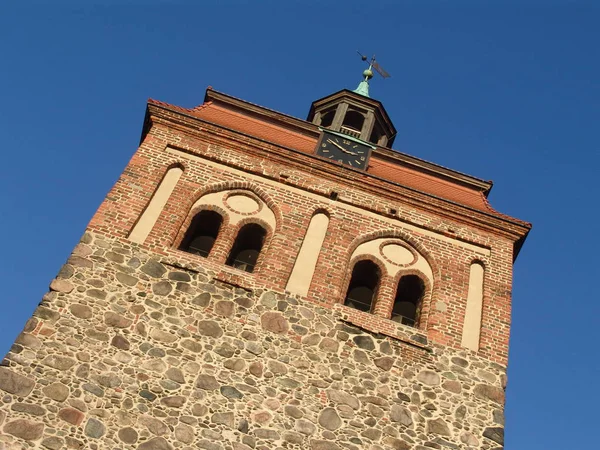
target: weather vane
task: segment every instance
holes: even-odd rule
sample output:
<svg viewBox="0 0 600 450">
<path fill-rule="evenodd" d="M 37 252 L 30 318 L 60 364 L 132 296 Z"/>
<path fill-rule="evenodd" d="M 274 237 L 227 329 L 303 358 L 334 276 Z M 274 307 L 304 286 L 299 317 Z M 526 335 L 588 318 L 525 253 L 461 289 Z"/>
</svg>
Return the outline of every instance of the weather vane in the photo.
<svg viewBox="0 0 600 450">
<path fill-rule="evenodd" d="M 357 51 L 363 61 L 368 62 L 370 68 L 363 70 L 363 75 L 364 79 L 360 82 L 358 86 L 353 92 L 357 93 L 364 96 L 369 97 L 369 85 L 368 81 L 373 77 L 373 73 L 372 69 L 375 69 L 384 79 L 390 77 L 390 74 L 387 72 L 376 62 L 375 55 L 369 61 L 368 58 Z"/>
<path fill-rule="evenodd" d="M 367 56 L 363 55 L 357 51 L 357 52 L 361 57 L 362 61 L 369 62 L 369 69 L 365 70 L 363 74 L 365 76 L 365 80 L 368 81 L 368 79 L 372 78 L 373 74 L 371 69 L 375 69 L 384 79 L 392 76 L 387 72 L 377 63 L 374 54 L 369 61 Z"/>
</svg>

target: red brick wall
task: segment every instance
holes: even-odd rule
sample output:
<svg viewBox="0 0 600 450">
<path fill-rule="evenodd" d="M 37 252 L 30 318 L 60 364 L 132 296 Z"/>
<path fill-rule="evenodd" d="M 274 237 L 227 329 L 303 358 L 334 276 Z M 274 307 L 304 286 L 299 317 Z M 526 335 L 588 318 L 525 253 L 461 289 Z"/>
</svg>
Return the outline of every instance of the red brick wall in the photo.
<svg viewBox="0 0 600 450">
<path fill-rule="evenodd" d="M 168 169 L 177 163 L 184 167 L 183 175 L 144 245 L 164 258 L 171 258 L 186 264 L 200 264 L 221 270 L 223 279 L 235 284 L 284 290 L 312 215 L 317 211 L 325 211 L 331 219 L 307 300 L 329 306 L 343 301 L 352 251 L 361 243 L 377 237 L 398 237 L 406 241 L 425 256 L 433 270 L 434 281 L 422 307 L 419 327 L 432 342 L 456 347 L 460 346 L 467 294 L 470 263 L 477 258 L 485 264 L 484 301 L 480 347 L 481 356 L 506 364 L 509 334 L 512 269 L 512 241 L 507 234 L 496 230 L 494 220 L 486 220 L 481 213 L 469 212 L 458 206 L 373 179 L 360 172 L 334 166 L 306 155 L 258 142 L 213 127 L 169 124 L 156 117 L 154 124 L 121 176 L 91 221 L 89 228 L 93 231 L 125 240 Z M 270 230 L 255 272 L 249 275 L 223 265 L 239 227 L 224 222 L 218 240 L 208 259 L 178 251 L 176 247 L 190 221 L 193 202 L 208 192 L 237 188 L 249 189 L 269 205 L 277 217 L 276 230 Z M 400 227 L 401 221 L 490 249 L 490 257 L 483 257 L 464 247 L 417 232 L 408 232 Z M 220 169 L 164 152 L 167 145 L 223 165 Z M 357 312 L 354 320 L 377 323 L 380 330 L 393 325 L 384 318 Z M 229 166 L 281 183 L 275 185 L 249 180 L 245 175 L 227 171 Z M 387 283 L 382 291 L 393 299 L 395 285 Z M 397 210 L 398 226 L 389 223 L 391 208 Z M 338 201 L 329 200 L 330 191 L 338 192 Z M 435 306 L 440 302 L 446 304 L 443 311 Z M 295 187 L 308 194 L 289 189 L 286 185 Z M 380 217 L 374 217 L 366 212 L 376 212 Z"/>
</svg>

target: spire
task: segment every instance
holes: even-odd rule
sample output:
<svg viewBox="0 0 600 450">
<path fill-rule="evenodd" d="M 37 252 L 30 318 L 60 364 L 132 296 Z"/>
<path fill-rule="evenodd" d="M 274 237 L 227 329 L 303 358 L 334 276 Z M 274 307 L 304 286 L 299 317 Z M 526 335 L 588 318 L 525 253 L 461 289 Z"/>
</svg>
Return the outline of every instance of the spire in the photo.
<svg viewBox="0 0 600 450">
<path fill-rule="evenodd" d="M 384 78 L 391 77 L 386 71 L 382 69 L 376 61 L 374 55 L 369 62 L 369 68 L 364 71 L 363 74 L 364 80 L 361 81 L 358 86 L 353 92 L 364 96 L 369 98 L 369 85 L 368 81 L 373 77 L 373 73 L 372 69 L 374 69 Z M 366 61 L 369 59 L 367 57 L 357 52 L 361 57 L 362 61 Z"/>
</svg>

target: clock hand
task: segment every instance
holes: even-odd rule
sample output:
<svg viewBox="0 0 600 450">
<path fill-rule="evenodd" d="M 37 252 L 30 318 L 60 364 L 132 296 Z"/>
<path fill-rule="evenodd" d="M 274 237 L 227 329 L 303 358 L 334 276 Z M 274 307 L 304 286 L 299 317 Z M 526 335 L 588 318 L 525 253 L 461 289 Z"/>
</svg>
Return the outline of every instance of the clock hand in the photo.
<svg viewBox="0 0 600 450">
<path fill-rule="evenodd" d="M 327 139 L 327 143 L 328 142 L 339 148 L 342 152 L 355 156 L 358 154 L 347 150 L 342 146 L 334 141 L 330 139 Z"/>
</svg>

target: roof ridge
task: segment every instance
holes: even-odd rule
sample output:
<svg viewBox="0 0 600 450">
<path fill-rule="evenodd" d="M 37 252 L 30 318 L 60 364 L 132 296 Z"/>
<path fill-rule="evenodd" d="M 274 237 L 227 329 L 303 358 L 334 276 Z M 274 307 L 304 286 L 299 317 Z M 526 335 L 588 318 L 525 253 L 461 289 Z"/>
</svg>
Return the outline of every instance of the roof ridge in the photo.
<svg viewBox="0 0 600 450">
<path fill-rule="evenodd" d="M 193 112 L 193 109 L 183 107 L 151 98 L 148 98 L 148 103 L 150 103 L 161 106 L 164 106 L 177 109 L 182 111 Z"/>
<path fill-rule="evenodd" d="M 493 214 L 519 223 L 530 228 L 532 227 L 532 223 L 508 215 L 500 212 L 495 209 L 491 204 L 488 199 L 482 192 L 478 192 L 483 201 L 484 206 L 488 209 L 489 212 Z"/>
<path fill-rule="evenodd" d="M 483 195 L 483 191 L 479 190 L 475 188 L 471 188 L 461 183 L 454 182 L 445 178 L 440 177 L 419 169 L 419 168 L 412 167 L 383 159 L 372 157 L 371 160 L 391 168 L 397 167 L 401 167 L 405 170 L 407 170 L 416 175 L 424 177 L 428 179 L 445 185 L 449 185 L 469 192 L 473 192 L 480 193 Z"/>
<path fill-rule="evenodd" d="M 264 125 L 275 129 L 284 131 L 288 133 L 292 133 L 297 136 L 305 140 L 314 141 L 314 138 L 298 132 L 276 124 L 270 121 L 262 120 L 242 113 L 228 108 L 224 108 L 219 106 L 218 104 L 213 104 L 213 108 L 220 111 L 224 111 L 236 117 L 244 120 L 250 122 L 265 124 Z"/>
<path fill-rule="evenodd" d="M 205 108 L 213 104 L 213 103 L 212 99 L 211 101 L 207 101 L 197 106 L 190 110 L 195 112 L 200 111 Z"/>
<path fill-rule="evenodd" d="M 207 91 L 209 90 L 223 96 L 228 97 L 241 102 L 246 103 L 264 110 L 284 116 L 307 123 L 311 123 L 304 119 L 299 118 L 287 113 L 282 112 L 256 103 L 240 98 L 230 94 L 225 93 L 209 87 Z"/>
</svg>

